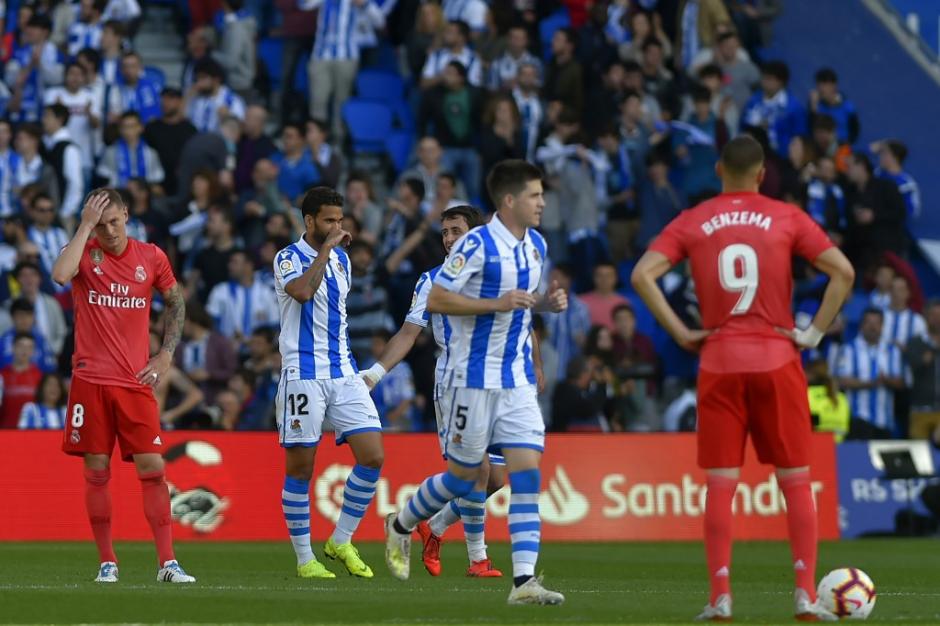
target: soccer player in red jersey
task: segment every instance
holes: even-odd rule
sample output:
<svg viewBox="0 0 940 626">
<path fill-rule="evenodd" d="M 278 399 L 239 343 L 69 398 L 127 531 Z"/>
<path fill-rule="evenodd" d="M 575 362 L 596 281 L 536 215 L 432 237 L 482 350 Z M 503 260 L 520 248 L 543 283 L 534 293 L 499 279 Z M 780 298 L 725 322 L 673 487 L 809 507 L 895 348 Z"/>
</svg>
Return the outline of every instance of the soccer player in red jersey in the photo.
<svg viewBox="0 0 940 626">
<path fill-rule="evenodd" d="M 730 567 L 732 535 L 732 505 L 749 433 L 760 462 L 775 465 L 778 482 L 786 498 L 788 527 L 796 580 L 794 600 L 796 617 L 810 622 L 834 617 L 816 604 L 817 517 L 809 476 L 811 431 L 806 382 L 799 356 L 800 348 L 815 347 L 838 313 L 855 279 L 851 264 L 811 218 L 800 208 L 761 196 L 757 191 L 764 175 L 762 148 L 746 135 L 726 144 L 716 168 L 724 189 L 720 195 L 680 214 L 656 239 L 634 269 L 631 282 L 659 322 L 682 347 L 702 350 L 698 383 L 698 464 L 707 471 L 705 542 L 712 598 L 698 619 L 724 621 L 731 619 Z M 795 330 L 792 314 L 792 257 L 798 255 L 829 276 L 829 282 L 811 326 Z M 656 281 L 686 257 L 690 264 L 705 330 L 690 330 L 670 307 Z"/>
<path fill-rule="evenodd" d="M 54 264 L 52 278 L 61 285 L 72 281 L 75 322 L 75 346 L 63 450 L 69 454 L 83 456 L 86 485 L 86 506 L 101 560 L 97 582 L 117 582 L 118 571 L 111 536 L 111 500 L 108 488 L 110 458 L 117 438 L 123 461 L 134 461 L 142 487 L 144 512 L 154 534 L 159 566 L 157 581 L 189 584 L 196 580 L 181 569 L 173 553 L 169 492 L 165 481 L 159 413 L 152 389 L 172 365 L 172 357 L 181 335 L 185 313 L 184 299 L 163 250 L 127 237 L 128 211 L 116 190 L 107 188 L 93 191 L 86 200 L 77 231 Z M 161 293 L 166 307 L 162 350 L 149 360 L 149 316 L 153 289 Z"/>
</svg>

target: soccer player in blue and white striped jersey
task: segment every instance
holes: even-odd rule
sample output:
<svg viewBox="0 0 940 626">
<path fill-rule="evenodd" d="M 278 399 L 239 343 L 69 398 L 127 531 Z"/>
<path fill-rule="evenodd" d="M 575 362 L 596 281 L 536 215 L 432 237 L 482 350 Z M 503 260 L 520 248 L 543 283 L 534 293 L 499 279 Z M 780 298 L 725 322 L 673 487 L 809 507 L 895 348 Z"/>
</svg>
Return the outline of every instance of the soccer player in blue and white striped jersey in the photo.
<svg viewBox="0 0 940 626">
<path fill-rule="evenodd" d="M 472 577 L 498 577 L 503 574 L 493 567 L 487 555 L 484 537 L 485 502 L 488 496 L 500 489 L 505 483 L 505 462 L 500 455 L 490 455 L 485 458 L 473 490 L 463 498 L 453 500 L 429 520 L 421 522 L 417 528 L 423 542 L 422 559 L 428 572 L 433 576 L 439 576 L 441 571 L 440 552 L 441 538 L 448 527 L 462 519 L 470 563 L 467 574 Z M 440 265 L 422 274 L 417 281 L 410 309 L 401 328 L 390 341 L 373 366 L 361 373 L 369 386 L 374 387 L 408 354 L 422 330 L 430 324 L 439 350 L 435 371 L 435 411 L 442 454 L 446 460 L 446 429 L 438 400 L 444 394 L 443 379 L 450 357 L 452 327 L 447 315 L 429 313 L 427 309 L 427 300 L 434 280 L 444 265 Z M 441 234 L 445 252 L 449 254 L 454 244 L 471 229 L 481 225 L 483 221 L 479 211 L 467 204 L 445 209 L 441 215 Z"/>
<path fill-rule="evenodd" d="M 310 544 L 310 510 L 309 485 L 324 419 L 329 419 L 336 430 L 336 444 L 349 443 L 357 462 L 346 482 L 340 518 L 323 551 L 328 557 L 340 560 L 351 575 L 371 579 L 373 572 L 362 560 L 350 541 L 374 495 L 384 457 L 379 417 L 366 385 L 360 377 L 349 346 L 346 317 L 346 299 L 351 283 L 350 261 L 343 247 L 350 242 L 350 234 L 342 229 L 344 198 L 329 187 L 315 187 L 307 192 L 300 206 L 306 230 L 301 239 L 278 252 L 274 262 L 275 288 L 280 308 L 282 368 L 275 408 L 280 442 L 286 453 L 286 475 L 282 493 L 283 511 L 298 563 L 298 575 L 305 578 L 335 578 L 315 557 Z"/>
<path fill-rule="evenodd" d="M 843 345 L 837 367 L 838 386 L 846 390 L 852 416 L 860 419 L 883 431 L 880 436 L 891 437 L 895 428 L 894 411 L 894 391 L 904 387 L 904 367 L 901 351 L 897 346 L 881 340 L 884 314 L 881 310 L 870 308 L 863 314 L 859 334 L 853 342 Z"/>
<path fill-rule="evenodd" d="M 426 479 L 401 511 L 386 518 L 386 562 L 395 578 L 408 579 L 410 571 L 410 535 L 417 525 L 448 505 L 448 501 L 470 494 L 488 451 L 502 452 L 506 461 L 511 489 L 509 516 L 514 584 L 508 600 L 510 604 L 561 604 L 565 596 L 544 588 L 534 575 L 540 540 L 539 494 L 540 490 L 539 464 L 544 446 L 544 424 L 537 398 L 531 323 L 532 309 L 562 311 L 567 307 L 566 293 L 554 285 L 547 293 L 540 288 L 547 252 L 544 238 L 533 229 L 539 225 L 544 204 L 540 169 L 520 159 L 499 162 L 487 176 L 487 188 L 498 209 L 490 223 L 472 230 L 457 243 L 437 276 L 428 297 L 428 311 L 447 315 L 452 328 L 440 412 L 446 419 L 444 438 L 449 470 Z"/>
<path fill-rule="evenodd" d="M 911 309 L 909 304 L 911 292 L 907 278 L 901 275 L 896 275 L 891 279 L 890 297 L 888 306 L 884 308 L 884 323 L 881 338 L 883 342 L 897 346 L 903 351 L 912 338 L 916 337 L 927 338 L 927 326 L 923 316 Z"/>
</svg>

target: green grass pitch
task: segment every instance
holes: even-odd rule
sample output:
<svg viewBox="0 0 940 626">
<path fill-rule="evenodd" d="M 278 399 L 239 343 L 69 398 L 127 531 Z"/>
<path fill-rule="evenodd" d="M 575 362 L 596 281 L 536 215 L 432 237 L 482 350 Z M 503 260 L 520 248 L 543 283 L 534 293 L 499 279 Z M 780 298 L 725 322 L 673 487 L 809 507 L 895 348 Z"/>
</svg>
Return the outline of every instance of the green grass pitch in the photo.
<svg viewBox="0 0 940 626">
<path fill-rule="evenodd" d="M 427 575 L 418 559 L 419 545 L 413 547 L 412 579 L 404 583 L 391 578 L 384 565 L 382 544 L 361 544 L 361 553 L 377 574 L 373 580 L 352 579 L 344 574 L 332 581 L 302 581 L 295 577 L 292 551 L 286 543 L 180 543 L 176 549 L 181 562 L 199 581 L 193 586 L 174 586 L 155 582 L 155 557 L 150 543 L 119 544 L 121 582 L 116 585 L 93 584 L 97 558 L 91 543 L 0 543 L 0 623 L 152 623 L 521 624 L 688 623 L 707 600 L 703 547 L 697 543 L 544 544 L 539 566 L 546 573 L 545 584 L 568 595 L 562 607 L 509 607 L 505 603 L 510 579 L 465 579 L 465 550 L 459 542 L 444 545 L 444 575 L 435 579 Z M 936 540 L 866 540 L 823 544 L 818 575 L 843 564 L 865 569 L 877 584 L 878 598 L 871 621 L 940 624 L 940 543 Z M 788 549 L 785 543 L 741 543 L 736 544 L 733 577 L 737 623 L 793 623 Z M 509 573 L 509 545 L 496 544 L 489 549 L 495 563 Z M 340 575 L 341 567 L 330 561 L 327 565 Z"/>
</svg>

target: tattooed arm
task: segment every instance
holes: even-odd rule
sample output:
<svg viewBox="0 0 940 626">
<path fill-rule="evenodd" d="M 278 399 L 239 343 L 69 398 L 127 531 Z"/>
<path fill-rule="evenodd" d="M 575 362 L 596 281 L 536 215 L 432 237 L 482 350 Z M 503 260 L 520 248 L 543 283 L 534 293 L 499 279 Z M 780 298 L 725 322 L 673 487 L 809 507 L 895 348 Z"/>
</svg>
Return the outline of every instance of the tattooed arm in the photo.
<svg viewBox="0 0 940 626">
<path fill-rule="evenodd" d="M 183 297 L 181 288 L 177 282 L 171 287 L 162 293 L 166 309 L 164 316 L 165 323 L 163 343 L 159 352 L 150 358 L 147 364 L 136 376 L 139 383 L 150 386 L 155 386 L 171 367 L 174 353 L 182 335 L 183 326 L 185 319 L 185 301 Z"/>
<path fill-rule="evenodd" d="M 185 317 L 185 302 L 181 288 L 178 283 L 162 293 L 165 305 L 164 324 L 165 322 L 163 342 L 160 352 L 167 352 L 171 362 L 182 334 Z"/>
</svg>

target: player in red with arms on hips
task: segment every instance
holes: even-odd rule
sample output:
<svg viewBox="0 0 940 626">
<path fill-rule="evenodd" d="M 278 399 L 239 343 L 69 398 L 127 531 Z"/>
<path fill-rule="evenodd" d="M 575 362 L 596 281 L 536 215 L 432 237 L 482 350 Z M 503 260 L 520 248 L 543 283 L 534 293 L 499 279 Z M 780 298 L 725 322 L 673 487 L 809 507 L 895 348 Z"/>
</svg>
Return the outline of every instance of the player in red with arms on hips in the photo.
<svg viewBox="0 0 940 626">
<path fill-rule="evenodd" d="M 108 488 L 110 460 L 116 438 L 124 461 L 134 461 L 142 487 L 144 512 L 154 534 L 159 566 L 157 581 L 177 583 L 196 582 L 178 565 L 173 552 L 169 492 L 165 481 L 159 413 L 152 389 L 171 366 L 173 354 L 181 336 L 186 305 L 163 250 L 127 237 L 128 211 L 116 190 L 107 188 L 93 191 L 86 200 L 77 231 L 54 264 L 52 277 L 59 285 L 72 281 L 75 318 L 75 347 L 63 451 L 85 457 L 86 505 L 101 562 L 96 582 L 117 582 L 118 573 L 111 535 L 111 500 Z M 153 289 L 160 291 L 166 307 L 164 337 L 161 352 L 149 359 L 149 316 Z"/>
<path fill-rule="evenodd" d="M 796 617 L 807 622 L 835 618 L 816 603 L 817 516 L 810 481 L 811 425 L 805 379 L 799 356 L 800 348 L 815 347 L 838 313 L 855 279 L 851 264 L 810 217 L 800 208 L 761 196 L 757 191 L 764 175 L 762 148 L 751 137 L 735 138 L 724 147 L 716 169 L 723 186 L 722 194 L 682 213 L 661 233 L 635 267 L 631 282 L 661 324 L 681 346 L 691 349 L 702 347 L 698 385 L 698 464 L 707 471 L 705 543 L 711 586 L 711 600 L 698 620 L 728 621 L 731 617 L 730 568 L 732 536 L 732 505 L 749 433 L 760 462 L 775 465 L 778 482 L 786 498 L 789 536 L 796 579 L 794 599 Z M 830 279 L 811 326 L 795 330 L 791 311 L 793 254 L 805 258 Z M 656 281 L 684 258 L 689 258 L 705 330 L 690 330 L 671 309 Z"/>
</svg>

